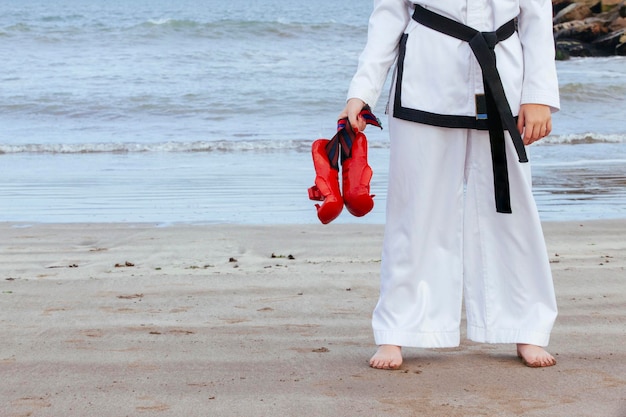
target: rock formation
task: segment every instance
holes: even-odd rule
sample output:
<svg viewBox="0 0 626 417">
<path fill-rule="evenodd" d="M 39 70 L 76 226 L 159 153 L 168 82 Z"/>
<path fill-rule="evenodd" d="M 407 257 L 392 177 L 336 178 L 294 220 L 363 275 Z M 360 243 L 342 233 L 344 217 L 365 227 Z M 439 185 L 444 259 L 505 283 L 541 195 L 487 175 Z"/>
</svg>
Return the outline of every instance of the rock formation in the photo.
<svg viewBox="0 0 626 417">
<path fill-rule="evenodd" d="M 577 1 L 561 0 L 552 0 L 553 10 L 553 28 L 557 54 L 557 59 L 567 59 L 571 57 L 583 57 L 621 55 L 626 56 L 626 0 L 581 0 Z"/>
</svg>

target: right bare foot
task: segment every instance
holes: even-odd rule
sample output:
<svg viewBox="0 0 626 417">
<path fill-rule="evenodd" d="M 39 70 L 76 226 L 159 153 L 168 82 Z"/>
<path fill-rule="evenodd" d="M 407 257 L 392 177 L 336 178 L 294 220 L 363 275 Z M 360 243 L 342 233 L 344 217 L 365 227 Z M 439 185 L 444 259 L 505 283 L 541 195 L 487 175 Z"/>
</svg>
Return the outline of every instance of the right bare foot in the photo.
<svg viewBox="0 0 626 417">
<path fill-rule="evenodd" d="M 524 365 L 535 368 L 542 367 L 547 367 L 555 365 L 556 361 L 554 357 L 539 346 L 527 344 L 517 344 L 517 350 L 518 356 L 522 361 Z"/>
<path fill-rule="evenodd" d="M 371 359 L 369 363 L 372 368 L 381 369 L 392 370 L 397 369 L 402 365 L 402 360 L 401 347 L 393 345 L 381 345 Z"/>
</svg>

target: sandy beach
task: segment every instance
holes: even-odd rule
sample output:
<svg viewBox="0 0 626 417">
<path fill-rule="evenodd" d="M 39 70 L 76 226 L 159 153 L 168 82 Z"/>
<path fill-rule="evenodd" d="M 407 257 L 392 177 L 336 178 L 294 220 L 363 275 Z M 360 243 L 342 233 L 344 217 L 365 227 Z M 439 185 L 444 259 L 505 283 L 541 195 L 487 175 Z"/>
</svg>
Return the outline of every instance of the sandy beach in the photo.
<svg viewBox="0 0 626 417">
<path fill-rule="evenodd" d="M 0 415 L 4 417 L 33 416 L 359 416 L 564 416 L 625 417 L 626 411 L 626 220 L 545 223 L 544 228 L 553 269 L 560 311 L 549 349 L 557 357 L 557 367 L 533 370 L 520 364 L 513 345 L 482 345 L 463 340 L 459 348 L 434 350 L 405 349 L 405 362 L 399 371 L 371 370 L 366 363 L 374 349 L 369 318 L 377 299 L 382 229 L 380 225 L 341 225 L 247 226 L 229 225 L 156 227 L 150 224 L 58 224 L 32 225 L 0 224 Z"/>
</svg>

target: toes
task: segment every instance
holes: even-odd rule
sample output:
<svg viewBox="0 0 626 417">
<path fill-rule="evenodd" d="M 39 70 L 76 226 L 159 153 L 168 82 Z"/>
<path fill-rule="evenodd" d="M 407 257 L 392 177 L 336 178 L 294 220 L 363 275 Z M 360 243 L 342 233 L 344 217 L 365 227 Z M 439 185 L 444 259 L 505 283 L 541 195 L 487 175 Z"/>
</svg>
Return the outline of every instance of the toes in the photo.
<svg viewBox="0 0 626 417">
<path fill-rule="evenodd" d="M 549 358 L 543 362 L 545 364 L 542 366 L 551 366 L 556 365 L 556 360 L 552 357 Z"/>
<path fill-rule="evenodd" d="M 381 369 L 390 370 L 398 369 L 400 367 L 400 363 L 393 359 L 381 358 L 372 358 L 369 362 L 370 367 L 377 369 Z"/>
<path fill-rule="evenodd" d="M 552 366 L 556 364 L 556 360 L 554 358 L 550 357 L 537 357 L 533 358 L 530 360 L 526 360 L 526 359 L 522 357 L 522 361 L 526 366 L 535 368 L 542 367 L 547 367 Z"/>
<path fill-rule="evenodd" d="M 384 364 L 382 361 L 375 357 L 371 359 L 369 363 L 370 367 L 379 369 L 383 369 L 382 368 Z"/>
<path fill-rule="evenodd" d="M 383 361 L 377 360 L 373 360 L 371 361 L 370 362 L 370 367 L 377 369 L 388 369 L 387 367 L 388 365 Z"/>
<path fill-rule="evenodd" d="M 372 368 L 389 370 L 387 369 L 395 369 L 392 365 L 390 361 L 380 360 L 373 360 L 369 363 Z"/>
</svg>

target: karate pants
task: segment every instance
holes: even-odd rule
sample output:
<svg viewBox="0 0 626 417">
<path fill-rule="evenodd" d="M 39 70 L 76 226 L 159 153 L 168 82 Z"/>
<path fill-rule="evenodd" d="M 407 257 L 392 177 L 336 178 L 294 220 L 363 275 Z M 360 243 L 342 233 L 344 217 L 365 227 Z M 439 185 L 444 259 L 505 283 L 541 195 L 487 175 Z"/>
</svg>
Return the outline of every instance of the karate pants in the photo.
<svg viewBox="0 0 626 417">
<path fill-rule="evenodd" d="M 557 309 L 548 255 L 535 202 L 531 192 L 530 163 L 520 163 L 507 131 L 506 140 L 512 214 L 496 213 L 489 135 L 484 131 L 435 127 L 389 117 L 391 144 L 388 197 L 381 271 L 380 298 L 374 311 L 372 323 L 376 344 L 434 348 L 459 346 L 463 295 L 465 302 L 468 338 L 476 342 L 497 343 L 524 343 L 546 346 L 557 314 Z"/>
</svg>

